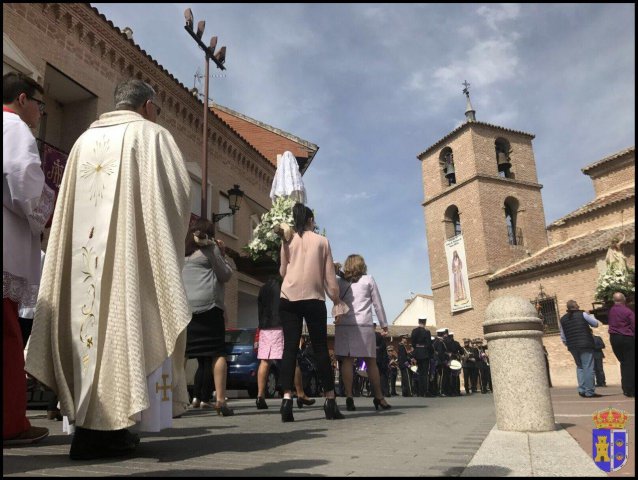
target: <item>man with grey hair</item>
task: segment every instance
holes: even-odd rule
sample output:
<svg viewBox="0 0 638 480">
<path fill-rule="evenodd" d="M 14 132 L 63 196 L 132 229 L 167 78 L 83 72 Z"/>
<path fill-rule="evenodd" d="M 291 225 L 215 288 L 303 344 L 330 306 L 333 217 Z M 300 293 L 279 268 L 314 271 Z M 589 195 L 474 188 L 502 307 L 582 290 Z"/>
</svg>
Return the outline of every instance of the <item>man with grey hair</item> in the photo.
<svg viewBox="0 0 638 480">
<path fill-rule="evenodd" d="M 635 395 L 635 313 L 625 305 L 626 300 L 624 294 L 620 292 L 616 292 L 613 296 L 614 305 L 611 308 L 608 314 L 608 321 L 610 340 L 613 352 L 620 362 L 621 372 L 621 384 L 624 395 L 633 398 Z"/>
<path fill-rule="evenodd" d="M 157 431 L 172 426 L 172 417 L 182 413 L 188 400 L 183 367 L 186 331 L 191 315 L 181 278 L 185 239 L 190 213 L 190 178 L 180 151 L 169 131 L 155 123 L 160 110 L 153 88 L 142 80 L 132 79 L 120 83 L 115 90 L 116 110 L 104 114 L 83 133 L 71 149 L 54 213 L 25 370 L 58 394 L 67 433 L 74 433 L 70 453 L 70 459 L 82 460 L 131 454 L 139 442 L 139 436 L 127 429 L 138 423 L 142 431 Z"/>
<path fill-rule="evenodd" d="M 581 397 L 590 398 L 601 397 L 601 395 L 595 393 L 594 372 L 594 350 L 595 346 L 592 332 L 590 327 L 596 328 L 601 324 L 595 317 L 581 310 L 578 304 L 575 300 L 570 300 L 566 302 L 567 313 L 560 318 L 560 337 L 574 358 L 577 368 L 578 392 Z"/>
</svg>

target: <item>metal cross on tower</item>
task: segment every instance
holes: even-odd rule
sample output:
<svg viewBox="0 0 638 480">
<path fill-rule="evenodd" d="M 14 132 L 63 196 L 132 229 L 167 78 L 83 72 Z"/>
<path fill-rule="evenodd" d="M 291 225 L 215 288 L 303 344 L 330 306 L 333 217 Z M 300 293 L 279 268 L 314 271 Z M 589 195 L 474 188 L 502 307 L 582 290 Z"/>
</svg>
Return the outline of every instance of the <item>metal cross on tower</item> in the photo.
<svg viewBox="0 0 638 480">
<path fill-rule="evenodd" d="M 463 89 L 463 93 L 469 96 L 469 91 L 468 87 L 471 85 L 465 80 L 462 85 L 466 88 Z"/>
</svg>

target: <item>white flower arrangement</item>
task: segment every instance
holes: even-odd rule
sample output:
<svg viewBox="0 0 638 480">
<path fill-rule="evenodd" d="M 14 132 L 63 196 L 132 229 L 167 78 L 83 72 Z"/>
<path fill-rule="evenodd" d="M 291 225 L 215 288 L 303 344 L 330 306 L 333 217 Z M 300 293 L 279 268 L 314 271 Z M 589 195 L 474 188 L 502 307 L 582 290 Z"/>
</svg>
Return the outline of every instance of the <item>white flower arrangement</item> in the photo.
<svg viewBox="0 0 638 480">
<path fill-rule="evenodd" d="M 595 294 L 596 301 L 597 300 L 605 302 L 612 301 L 613 294 L 616 292 L 620 292 L 626 295 L 633 294 L 635 293 L 635 281 L 634 283 L 635 274 L 634 270 L 630 268 L 626 274 L 621 271 L 609 269 L 601 275 L 599 276 Z"/>
<path fill-rule="evenodd" d="M 297 200 L 286 197 L 279 197 L 274 200 L 272 208 L 269 211 L 262 215 L 260 224 L 254 229 L 253 236 L 253 240 L 244 248 L 248 253 L 252 260 L 256 260 L 265 256 L 270 257 L 274 262 L 279 262 L 279 257 L 281 245 L 281 237 L 275 233 L 274 228 L 282 223 L 286 223 L 291 226 L 294 224 L 292 210 Z"/>
</svg>

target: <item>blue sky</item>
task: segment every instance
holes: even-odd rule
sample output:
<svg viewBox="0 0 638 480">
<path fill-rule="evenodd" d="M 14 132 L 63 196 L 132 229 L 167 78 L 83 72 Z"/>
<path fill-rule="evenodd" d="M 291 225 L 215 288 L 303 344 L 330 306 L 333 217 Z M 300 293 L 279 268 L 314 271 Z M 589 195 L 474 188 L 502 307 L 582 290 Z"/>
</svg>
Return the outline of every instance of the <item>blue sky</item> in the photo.
<svg viewBox="0 0 638 480">
<path fill-rule="evenodd" d="M 205 44 L 215 34 L 227 49 L 225 73 L 211 66 L 211 74 L 226 74 L 211 79 L 211 95 L 214 101 L 316 144 L 321 148 L 304 177 L 310 205 L 319 225 L 326 228 L 335 259 L 343 261 L 351 252 L 363 255 L 380 288 L 389 322 L 399 314 L 411 293 L 431 293 L 427 248 L 419 154 L 464 121 L 465 100 L 461 83 L 467 79 L 477 120 L 535 134 L 533 146 L 548 224 L 594 198 L 591 180 L 579 170 L 586 165 L 635 144 L 635 6 L 631 4 L 137 4 L 92 4 L 119 28 L 132 27 L 135 42 L 190 89 L 197 69 L 203 71 L 203 54 L 183 28 L 185 8 L 191 7 L 196 21 L 206 19 Z"/>
</svg>

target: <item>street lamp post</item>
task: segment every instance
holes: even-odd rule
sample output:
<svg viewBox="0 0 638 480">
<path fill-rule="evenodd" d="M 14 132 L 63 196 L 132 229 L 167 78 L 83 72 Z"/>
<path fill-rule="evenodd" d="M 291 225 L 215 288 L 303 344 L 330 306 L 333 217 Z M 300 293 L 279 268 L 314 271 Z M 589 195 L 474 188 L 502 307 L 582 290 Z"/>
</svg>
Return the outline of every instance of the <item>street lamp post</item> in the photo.
<svg viewBox="0 0 638 480">
<path fill-rule="evenodd" d="M 208 164 L 207 160 L 208 142 L 208 120 L 209 108 L 208 104 L 209 92 L 209 60 L 213 60 L 219 69 L 225 70 L 224 66 L 226 51 L 226 46 L 222 46 L 215 54 L 215 49 L 217 42 L 217 36 L 212 36 L 208 47 L 200 40 L 203 35 L 205 24 L 204 20 L 198 22 L 196 33 L 193 29 L 193 15 L 191 9 L 187 8 L 184 13 L 186 24 L 184 28 L 192 37 L 205 53 L 205 81 L 204 104 L 203 136 L 202 159 L 202 183 L 201 218 L 208 218 L 207 211 L 207 204 Z"/>
<path fill-rule="evenodd" d="M 228 190 L 227 194 L 228 194 L 230 212 L 222 213 L 218 214 L 212 213 L 212 219 L 213 223 L 219 222 L 222 218 L 234 215 L 240 208 L 244 193 L 239 187 L 236 183 L 233 188 Z"/>
</svg>

